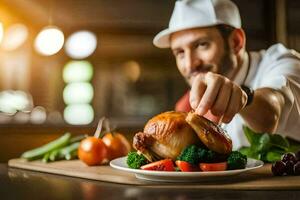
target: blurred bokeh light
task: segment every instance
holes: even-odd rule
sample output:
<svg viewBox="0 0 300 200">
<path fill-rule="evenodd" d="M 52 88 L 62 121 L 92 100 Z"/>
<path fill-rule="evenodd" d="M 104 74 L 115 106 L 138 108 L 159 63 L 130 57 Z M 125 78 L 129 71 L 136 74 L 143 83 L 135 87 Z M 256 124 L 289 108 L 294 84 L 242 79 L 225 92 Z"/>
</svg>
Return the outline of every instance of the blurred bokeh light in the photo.
<svg viewBox="0 0 300 200">
<path fill-rule="evenodd" d="M 47 27 L 42 30 L 37 36 L 34 43 L 36 51 L 43 55 L 48 56 L 56 54 L 62 47 L 64 43 L 64 35 L 62 31 L 56 27 L 52 27 L 51 25 L 51 27 Z"/>
<path fill-rule="evenodd" d="M 69 36 L 67 40 L 66 41 L 65 48 L 66 52 L 71 58 L 76 59 L 82 59 L 87 57 L 91 55 L 95 50 L 97 46 L 97 38 L 95 34 L 89 31 L 78 31 Z"/>
<path fill-rule="evenodd" d="M 68 104 L 91 103 L 94 93 L 93 88 L 91 84 L 86 82 L 80 82 L 76 83 L 71 83 L 66 86 L 63 92 L 63 98 L 65 103 Z"/>
<path fill-rule="evenodd" d="M 124 63 L 123 67 L 124 65 L 125 74 L 128 78 L 130 80 L 133 82 L 135 82 L 139 79 L 140 75 L 141 72 L 139 63 L 135 61 L 129 61 L 125 63 Z"/>
<path fill-rule="evenodd" d="M 3 40 L 1 46 L 4 50 L 11 51 L 16 49 L 22 45 L 26 40 L 28 36 L 28 30 L 26 26 L 22 24 L 14 24 L 7 28 L 4 33 Z"/>
<path fill-rule="evenodd" d="M 94 111 L 91 105 L 87 104 L 72 104 L 74 105 L 69 105 L 65 108 L 64 113 L 64 119 L 65 119 L 67 123 L 75 125 L 84 125 L 88 124 L 92 122 L 94 118 Z"/>
<path fill-rule="evenodd" d="M 9 114 L 14 114 L 18 111 L 24 111 L 24 112 L 32 110 L 33 104 L 31 95 L 28 94 L 22 91 L 18 91 L 8 90 L 10 91 L 6 91 L 0 92 L 0 112 L 3 112 Z"/>
<path fill-rule="evenodd" d="M 90 81 L 93 75 L 93 67 L 90 62 L 86 61 L 69 61 L 65 66 L 63 72 L 63 78 L 66 83 L 81 82 L 86 82 Z"/>
<path fill-rule="evenodd" d="M 44 107 L 40 106 L 36 106 L 31 112 L 30 117 L 30 122 L 33 124 L 42 124 L 46 121 L 47 117 L 46 109 Z"/>
</svg>

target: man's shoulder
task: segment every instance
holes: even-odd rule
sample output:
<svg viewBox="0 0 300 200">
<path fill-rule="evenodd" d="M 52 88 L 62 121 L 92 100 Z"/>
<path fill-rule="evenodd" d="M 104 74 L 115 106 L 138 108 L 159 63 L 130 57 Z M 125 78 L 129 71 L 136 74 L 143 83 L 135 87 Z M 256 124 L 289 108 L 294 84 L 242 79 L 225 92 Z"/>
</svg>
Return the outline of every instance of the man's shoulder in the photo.
<svg viewBox="0 0 300 200">
<path fill-rule="evenodd" d="M 272 61 L 276 61 L 287 58 L 295 59 L 300 60 L 300 56 L 299 52 L 296 51 L 292 49 L 290 49 L 284 46 L 283 44 L 279 43 L 277 44 L 275 44 L 269 47 L 268 49 L 260 51 L 261 55 L 262 53 L 262 57 L 264 60 L 266 59 L 272 62 Z"/>
</svg>

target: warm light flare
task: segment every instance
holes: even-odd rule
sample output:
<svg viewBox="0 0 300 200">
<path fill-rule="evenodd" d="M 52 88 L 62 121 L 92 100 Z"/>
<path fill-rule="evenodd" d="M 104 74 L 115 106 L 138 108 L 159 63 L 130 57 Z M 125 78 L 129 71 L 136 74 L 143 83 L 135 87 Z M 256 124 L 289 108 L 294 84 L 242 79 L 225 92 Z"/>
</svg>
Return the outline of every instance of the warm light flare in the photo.
<svg viewBox="0 0 300 200">
<path fill-rule="evenodd" d="M 1 45 L 4 50 L 8 50 L 9 51 L 14 50 L 21 46 L 26 40 L 28 36 L 28 30 L 26 26 L 22 24 L 15 24 L 7 28 L 4 33 L 3 40 Z"/>
<path fill-rule="evenodd" d="M 0 44 L 2 42 L 4 31 L 3 25 L 0 21 Z"/>
<path fill-rule="evenodd" d="M 67 40 L 66 41 L 65 48 L 66 52 L 71 58 L 76 59 L 82 59 L 87 57 L 91 55 L 95 50 L 97 46 L 97 38 L 95 34 L 89 31 L 78 31 L 69 36 Z"/>
<path fill-rule="evenodd" d="M 64 43 L 64 36 L 63 32 L 59 29 L 55 27 L 46 27 L 38 34 L 35 40 L 35 47 L 36 49 L 40 54 L 48 56 L 56 54 L 62 47 Z"/>
</svg>

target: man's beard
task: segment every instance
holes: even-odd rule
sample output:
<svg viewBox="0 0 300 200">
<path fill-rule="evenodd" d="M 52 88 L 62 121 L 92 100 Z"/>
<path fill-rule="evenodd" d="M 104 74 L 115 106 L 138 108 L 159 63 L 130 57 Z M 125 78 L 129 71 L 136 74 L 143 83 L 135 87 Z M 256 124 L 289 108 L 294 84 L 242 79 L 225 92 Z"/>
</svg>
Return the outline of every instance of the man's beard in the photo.
<svg viewBox="0 0 300 200">
<path fill-rule="evenodd" d="M 223 55 L 219 64 L 219 69 L 217 73 L 226 77 L 230 79 L 232 79 L 232 74 L 234 67 L 234 62 L 231 56 L 231 54 L 229 50 L 225 51 L 224 55 Z"/>
<path fill-rule="evenodd" d="M 224 50 L 224 54 L 217 65 L 217 69 L 213 69 L 216 67 L 210 64 L 204 64 L 200 67 L 196 67 L 194 72 L 193 72 L 187 77 L 185 77 L 185 79 L 189 85 L 192 85 L 193 79 L 194 77 L 200 73 L 205 73 L 209 71 L 219 74 L 226 77 L 230 79 L 232 79 L 232 74 L 234 67 L 234 63 L 229 49 Z M 207 71 L 203 69 L 211 69 Z"/>
</svg>

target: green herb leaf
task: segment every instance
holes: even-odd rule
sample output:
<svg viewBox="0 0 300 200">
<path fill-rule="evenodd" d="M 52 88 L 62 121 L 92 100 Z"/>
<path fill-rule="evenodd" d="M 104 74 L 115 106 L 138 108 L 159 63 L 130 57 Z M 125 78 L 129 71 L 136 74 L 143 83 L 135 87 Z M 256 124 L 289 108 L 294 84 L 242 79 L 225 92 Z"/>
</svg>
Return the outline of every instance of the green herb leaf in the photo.
<svg viewBox="0 0 300 200">
<path fill-rule="evenodd" d="M 282 135 L 277 134 L 273 134 L 272 136 L 271 134 L 271 141 L 272 145 L 282 149 L 286 151 L 287 151 L 290 145 L 288 140 L 281 136 Z"/>
<path fill-rule="evenodd" d="M 284 154 L 276 151 L 270 151 L 268 152 L 267 153 L 265 158 L 267 162 L 274 162 L 280 160 L 282 155 Z"/>
<path fill-rule="evenodd" d="M 265 133 L 259 138 L 259 141 L 257 147 L 257 152 L 265 152 L 269 150 L 272 145 L 271 143 L 271 139 L 269 134 Z"/>
<path fill-rule="evenodd" d="M 260 137 L 263 135 L 256 133 L 246 126 L 243 126 L 243 129 L 246 136 L 251 146 L 255 149 L 256 149 L 258 144 L 259 144 Z"/>
<path fill-rule="evenodd" d="M 243 148 L 239 149 L 239 153 L 240 152 L 248 157 L 255 159 L 260 159 L 261 157 L 260 153 L 256 152 L 253 148 L 249 147 L 241 147 Z"/>
<path fill-rule="evenodd" d="M 287 140 L 289 143 L 290 144 L 289 148 L 285 151 L 290 152 L 295 152 L 299 150 L 300 148 L 300 143 L 296 141 L 291 139 L 287 139 Z"/>
</svg>

